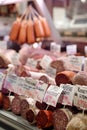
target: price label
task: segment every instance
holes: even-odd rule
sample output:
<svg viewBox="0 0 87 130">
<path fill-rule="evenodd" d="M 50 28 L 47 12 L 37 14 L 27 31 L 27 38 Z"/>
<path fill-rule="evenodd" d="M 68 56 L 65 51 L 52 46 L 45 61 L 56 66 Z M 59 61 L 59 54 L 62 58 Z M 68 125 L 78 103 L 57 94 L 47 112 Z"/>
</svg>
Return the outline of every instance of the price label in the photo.
<svg viewBox="0 0 87 130">
<path fill-rule="evenodd" d="M 76 88 L 74 96 L 74 105 L 83 109 L 86 109 L 87 111 L 87 86 L 84 86 L 76 85 Z"/>
<path fill-rule="evenodd" d="M 74 97 L 75 87 L 73 85 L 67 84 L 61 84 L 60 86 L 63 90 L 59 99 L 59 102 L 64 105 L 68 105 L 72 106 L 73 99 Z"/>
<path fill-rule="evenodd" d="M 26 65 L 27 66 L 34 68 L 36 68 L 37 62 L 37 61 L 31 58 L 28 58 Z"/>
<path fill-rule="evenodd" d="M 84 63 L 84 71 L 87 72 L 87 58 L 85 58 Z"/>
<path fill-rule="evenodd" d="M 38 81 L 35 87 L 35 99 L 40 102 L 42 103 L 44 96 L 48 86 L 48 84 L 47 84 L 42 81 Z"/>
<path fill-rule="evenodd" d="M 0 89 L 1 91 L 2 87 L 5 77 L 5 74 L 4 74 L 0 72 Z"/>
<path fill-rule="evenodd" d="M 23 77 L 18 77 L 17 80 L 17 89 L 16 93 L 19 95 L 25 95 L 24 87 L 25 83 L 25 78 Z"/>
<path fill-rule="evenodd" d="M 42 59 L 40 63 L 41 66 L 43 66 L 41 67 L 45 69 L 49 67 L 50 63 L 52 62 L 52 58 L 46 55 L 42 58 Z"/>
<path fill-rule="evenodd" d="M 15 64 L 19 63 L 19 54 L 18 53 L 14 53 L 11 58 L 12 64 L 17 65 Z"/>
<path fill-rule="evenodd" d="M 4 88 L 8 89 L 10 91 L 16 93 L 17 91 L 17 76 L 12 74 L 8 74 L 6 77 L 4 85 Z"/>
<path fill-rule="evenodd" d="M 49 105 L 51 105 L 55 107 L 56 107 L 56 105 L 61 94 L 63 90 L 63 89 L 59 87 L 54 85 L 50 85 L 46 92 L 45 96 L 44 97 L 44 102 L 45 102 Z"/>
<path fill-rule="evenodd" d="M 35 93 L 36 85 L 38 81 L 34 79 L 30 78 L 25 78 L 26 82 L 25 84 L 26 84 L 24 88 L 28 90 L 30 90 L 26 93 L 29 94 L 30 97 L 30 93 L 33 97 L 34 99 L 35 97 Z"/>
<path fill-rule="evenodd" d="M 0 41 L 0 49 L 2 49 L 6 50 L 7 48 L 7 42 L 5 41 Z"/>
<path fill-rule="evenodd" d="M 46 75 L 47 74 L 51 77 L 55 78 L 56 73 L 56 69 L 54 69 L 54 68 L 49 66 L 45 71 L 46 71 Z"/>
<path fill-rule="evenodd" d="M 66 51 L 68 55 L 72 55 L 77 53 L 77 45 L 67 45 L 66 47 Z"/>
<path fill-rule="evenodd" d="M 82 70 L 82 66 L 84 61 L 84 57 L 82 56 L 69 56 L 68 59 L 70 64 L 70 68 L 69 66 L 70 70 L 74 71 L 72 70 L 77 71 L 81 71 Z"/>
</svg>

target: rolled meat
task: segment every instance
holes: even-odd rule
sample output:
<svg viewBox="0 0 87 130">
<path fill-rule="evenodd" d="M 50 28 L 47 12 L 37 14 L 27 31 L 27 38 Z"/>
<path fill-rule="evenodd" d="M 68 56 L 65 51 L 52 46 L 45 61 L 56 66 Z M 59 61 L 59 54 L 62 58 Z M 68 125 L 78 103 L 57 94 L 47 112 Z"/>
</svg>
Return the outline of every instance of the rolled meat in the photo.
<svg viewBox="0 0 87 130">
<path fill-rule="evenodd" d="M 40 110 L 36 117 L 36 123 L 38 128 L 45 128 L 49 127 L 53 125 L 52 118 L 52 111 L 46 110 Z"/>
<path fill-rule="evenodd" d="M 72 78 L 74 77 L 76 73 L 72 71 L 63 71 L 61 72 L 56 74 L 55 80 L 57 85 L 59 86 L 61 84 L 72 84 Z"/>
<path fill-rule="evenodd" d="M 68 123 L 71 119 L 72 117 L 72 113 L 67 109 L 58 109 L 54 111 L 53 114 L 53 121 L 54 129 L 57 130 L 66 130 L 66 127 Z"/>
<path fill-rule="evenodd" d="M 35 104 L 37 108 L 41 110 L 45 110 L 47 108 L 47 104 L 44 102 L 40 103 L 39 101 L 36 101 L 36 104 Z"/>
<path fill-rule="evenodd" d="M 77 73 L 72 79 L 72 83 L 75 85 L 76 84 L 80 85 L 84 85 L 87 86 L 87 73 L 85 71 L 81 71 Z"/>
<path fill-rule="evenodd" d="M 20 103 L 21 105 L 21 100 L 22 100 L 19 96 L 15 96 L 13 100 L 12 99 L 11 109 L 14 114 L 19 115 L 21 114 L 21 107 Z"/>
<path fill-rule="evenodd" d="M 15 96 L 4 96 L 3 103 L 3 109 L 7 110 L 11 110 L 11 104 L 14 97 Z"/>
</svg>

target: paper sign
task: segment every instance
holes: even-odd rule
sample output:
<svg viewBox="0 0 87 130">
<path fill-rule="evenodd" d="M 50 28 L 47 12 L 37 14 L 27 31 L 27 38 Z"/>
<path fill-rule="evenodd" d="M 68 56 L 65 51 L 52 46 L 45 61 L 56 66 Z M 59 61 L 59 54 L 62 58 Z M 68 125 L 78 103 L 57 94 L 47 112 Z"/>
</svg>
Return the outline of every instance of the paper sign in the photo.
<svg viewBox="0 0 87 130">
<path fill-rule="evenodd" d="M 77 45 L 67 45 L 66 47 L 66 51 L 68 55 L 72 55 L 77 53 Z"/>
<path fill-rule="evenodd" d="M 59 87 L 54 85 L 50 85 L 46 92 L 45 96 L 44 97 L 44 102 L 45 102 L 49 105 L 51 105 L 55 107 L 56 107 L 56 105 L 61 94 L 63 90 L 63 89 Z"/>
<path fill-rule="evenodd" d="M 76 88 L 74 96 L 74 105 L 83 109 L 86 109 L 87 111 L 87 86 L 84 86 L 76 85 Z"/>
<path fill-rule="evenodd" d="M 15 65 L 19 63 L 19 54 L 17 53 L 13 53 L 15 54 L 11 56 L 12 65 L 13 64 Z"/>
<path fill-rule="evenodd" d="M 2 49 L 6 50 L 7 48 L 7 42 L 5 41 L 0 41 L 0 49 Z"/>
<path fill-rule="evenodd" d="M 52 62 L 52 58 L 49 56 L 45 55 L 42 59 L 40 63 L 41 66 L 43 66 L 41 67 L 45 69 L 49 67 L 50 63 Z"/>
<path fill-rule="evenodd" d="M 17 76 L 13 74 L 12 76 L 12 74 L 8 74 L 6 77 L 4 85 L 4 88 L 8 89 L 10 91 L 16 93 L 17 91 Z"/>
<path fill-rule="evenodd" d="M 31 58 L 28 58 L 26 65 L 27 66 L 34 68 L 36 68 L 37 62 L 37 61 Z"/>
<path fill-rule="evenodd" d="M 82 56 L 69 56 L 68 59 L 71 66 L 69 68 L 70 70 L 75 71 L 81 71 L 82 70 L 82 66 L 84 61 L 84 57 Z"/>
<path fill-rule="evenodd" d="M 42 81 L 38 81 L 35 87 L 35 100 L 36 100 L 42 103 L 44 96 L 45 93 L 47 89 L 48 85 L 49 84 L 47 84 Z"/>
<path fill-rule="evenodd" d="M 51 77 L 55 78 L 56 73 L 56 69 L 52 67 L 48 66 L 50 67 L 46 68 L 46 70 L 45 70 L 47 75 L 49 75 Z"/>
<path fill-rule="evenodd" d="M 4 74 L 0 72 L 0 89 L 1 91 L 2 87 L 5 77 L 5 74 Z"/>
<path fill-rule="evenodd" d="M 61 84 L 60 86 L 63 90 L 60 96 L 59 101 L 60 103 L 64 105 L 68 105 L 72 106 L 74 95 L 75 87 L 73 85 L 67 84 Z"/>
<path fill-rule="evenodd" d="M 17 80 L 17 89 L 16 93 L 19 95 L 24 95 L 25 96 L 24 86 L 25 84 L 24 85 L 25 81 L 25 78 L 23 77 L 18 77 Z"/>
<path fill-rule="evenodd" d="M 26 82 L 26 84 L 25 88 L 28 90 L 30 90 L 28 92 L 30 97 L 30 94 L 34 97 L 32 98 L 35 98 L 35 93 L 36 85 L 38 81 L 34 79 L 30 78 L 25 78 Z M 30 92 L 31 93 L 29 93 L 29 92 Z"/>
<path fill-rule="evenodd" d="M 87 58 L 85 58 L 84 63 L 84 71 L 87 72 Z"/>
<path fill-rule="evenodd" d="M 58 44 L 54 42 L 51 42 L 50 49 L 50 51 L 54 52 L 55 54 L 55 52 L 60 53 L 61 51 L 61 45 Z"/>
</svg>

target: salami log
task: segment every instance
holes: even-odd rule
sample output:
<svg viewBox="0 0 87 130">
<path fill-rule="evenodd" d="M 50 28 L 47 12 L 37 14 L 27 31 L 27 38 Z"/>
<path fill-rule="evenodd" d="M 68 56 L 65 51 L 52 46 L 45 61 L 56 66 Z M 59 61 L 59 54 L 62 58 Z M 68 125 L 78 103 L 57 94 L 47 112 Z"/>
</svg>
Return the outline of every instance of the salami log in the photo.
<svg viewBox="0 0 87 130">
<path fill-rule="evenodd" d="M 35 124 L 36 122 L 36 117 L 39 111 L 39 109 L 34 108 L 30 108 L 26 113 L 26 117 L 27 121 L 31 124 Z"/>
<path fill-rule="evenodd" d="M 35 42 L 35 38 L 34 25 L 33 21 L 30 19 L 29 20 L 27 26 L 27 43 L 31 44 Z"/>
<path fill-rule="evenodd" d="M 51 36 L 51 31 L 47 21 L 45 17 L 43 17 L 39 16 L 40 20 L 42 24 L 43 29 L 45 34 L 45 37 L 47 37 Z"/>
<path fill-rule="evenodd" d="M 12 41 L 16 41 L 20 30 L 21 23 L 20 19 L 18 19 L 13 23 L 10 33 L 10 40 Z"/>
<path fill-rule="evenodd" d="M 20 104 L 21 108 L 21 116 L 26 119 L 26 113 L 29 108 L 29 101 L 28 103 L 27 99 L 23 99 Z"/>
<path fill-rule="evenodd" d="M 87 86 L 87 73 L 85 71 L 81 71 L 77 73 L 72 79 L 72 83 L 75 85 L 76 84 L 80 85 L 84 85 Z"/>
<path fill-rule="evenodd" d="M 57 85 L 64 84 L 72 84 L 72 78 L 74 77 L 76 73 L 72 71 L 63 71 L 59 73 L 58 72 L 55 78 L 55 80 Z"/>
<path fill-rule="evenodd" d="M 45 128 L 49 127 L 53 125 L 52 118 L 52 111 L 46 110 L 40 110 L 36 117 L 36 123 L 38 128 Z"/>
<path fill-rule="evenodd" d="M 53 121 L 54 129 L 57 130 L 66 130 L 66 127 L 68 123 L 71 119 L 72 117 L 72 113 L 67 109 L 58 109 L 54 111 L 53 114 Z"/>
<path fill-rule="evenodd" d="M 71 120 L 67 125 L 66 130 L 87 130 L 87 115 L 79 114 L 76 115 L 76 116 L 71 119 Z"/>
<path fill-rule="evenodd" d="M 25 20 L 24 19 L 21 23 L 20 31 L 19 34 L 18 39 L 18 43 L 21 44 L 26 43 L 27 33 L 27 21 Z"/>
<path fill-rule="evenodd" d="M 44 32 L 43 27 L 40 20 L 36 17 L 32 18 L 34 19 L 34 27 L 36 38 L 40 38 L 45 36 Z"/>
<path fill-rule="evenodd" d="M 14 114 L 19 115 L 21 114 L 21 107 L 20 103 L 21 105 L 21 100 L 22 100 L 19 96 L 15 96 L 13 100 L 12 99 L 11 109 Z"/>
<path fill-rule="evenodd" d="M 3 103 L 3 109 L 7 110 L 11 110 L 11 104 L 14 97 L 15 96 L 4 96 Z"/>
<path fill-rule="evenodd" d="M 40 103 L 39 101 L 36 101 L 36 104 L 35 104 L 37 108 L 41 110 L 45 110 L 47 108 L 47 104 L 44 102 Z"/>
<path fill-rule="evenodd" d="M 0 90 L 0 109 L 3 105 L 4 95 Z"/>
<path fill-rule="evenodd" d="M 47 76 L 43 75 L 38 79 L 40 80 L 47 84 L 49 84 L 49 78 Z"/>
<path fill-rule="evenodd" d="M 0 68 L 8 68 L 8 65 L 11 63 L 8 59 L 4 54 L 0 54 Z"/>
</svg>

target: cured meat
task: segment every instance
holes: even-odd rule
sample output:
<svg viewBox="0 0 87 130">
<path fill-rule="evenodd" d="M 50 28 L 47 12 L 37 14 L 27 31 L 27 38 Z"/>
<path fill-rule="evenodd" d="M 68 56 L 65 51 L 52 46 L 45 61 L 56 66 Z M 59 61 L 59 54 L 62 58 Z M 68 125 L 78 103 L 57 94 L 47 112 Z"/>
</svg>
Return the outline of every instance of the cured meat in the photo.
<svg viewBox="0 0 87 130">
<path fill-rule="evenodd" d="M 7 110 L 11 110 L 11 104 L 14 97 L 15 96 L 4 96 L 3 103 L 3 109 Z"/>
<path fill-rule="evenodd" d="M 36 115 L 38 114 L 39 110 L 39 109 L 34 108 L 30 108 L 26 113 L 26 118 L 30 124 L 35 124 L 36 122 Z"/>
<path fill-rule="evenodd" d="M 27 99 L 23 99 L 20 104 L 21 108 L 21 116 L 26 119 L 26 112 L 28 111 L 29 107 L 29 103 Z"/>
<path fill-rule="evenodd" d="M 45 128 L 49 127 L 53 125 L 52 118 L 52 111 L 46 110 L 40 110 L 36 117 L 36 123 L 38 128 Z"/>
<path fill-rule="evenodd" d="M 43 110 L 47 108 L 47 104 L 44 102 L 40 103 L 39 101 L 36 101 L 36 104 L 35 104 L 38 109 Z"/>
<path fill-rule="evenodd" d="M 61 84 L 72 84 L 72 78 L 74 77 L 76 73 L 72 71 L 63 71 L 61 72 L 56 74 L 55 80 L 57 85 L 59 86 Z"/>
<path fill-rule="evenodd" d="M 76 116 L 71 119 L 71 120 L 67 125 L 66 130 L 87 130 L 87 115 L 79 114 L 76 115 Z"/>
<path fill-rule="evenodd" d="M 36 17 L 32 18 L 34 19 L 34 27 L 36 38 L 39 38 L 44 37 L 45 34 L 44 33 L 43 27 L 40 20 Z"/>
<path fill-rule="evenodd" d="M 20 30 L 21 23 L 20 19 L 18 19 L 13 23 L 10 33 L 10 40 L 12 41 L 16 41 Z"/>
<path fill-rule="evenodd" d="M 47 37 L 51 36 L 51 31 L 49 26 L 45 17 L 43 17 L 39 16 L 40 20 L 42 24 L 45 35 L 45 37 Z"/>
<path fill-rule="evenodd" d="M 3 105 L 4 95 L 1 91 L 0 94 L 0 109 Z"/>
<path fill-rule="evenodd" d="M 49 84 L 49 78 L 47 76 L 43 75 L 38 79 L 40 80 L 47 84 Z"/>
<path fill-rule="evenodd" d="M 72 83 L 74 84 L 83 85 L 87 86 L 87 73 L 85 71 L 81 71 L 77 73 L 72 79 Z"/>
<path fill-rule="evenodd" d="M 25 20 L 23 20 L 21 24 L 20 30 L 18 38 L 18 43 L 21 44 L 26 43 L 27 33 L 27 21 Z"/>
<path fill-rule="evenodd" d="M 35 38 L 34 25 L 33 21 L 30 19 L 29 19 L 27 27 L 27 41 L 30 45 L 31 44 L 35 42 Z"/>
<path fill-rule="evenodd" d="M 7 59 L 9 58 L 5 58 L 7 57 L 3 55 L 5 54 L 0 54 L 0 68 L 8 68 L 8 66 L 11 62 Z"/>
<path fill-rule="evenodd" d="M 72 117 L 72 113 L 67 109 L 58 109 L 54 111 L 53 114 L 53 121 L 54 129 L 57 130 L 66 130 L 66 127 L 68 123 L 71 119 Z"/>
<path fill-rule="evenodd" d="M 21 105 L 21 100 L 22 100 L 19 96 L 15 96 L 13 100 L 12 99 L 11 109 L 14 114 L 19 115 L 21 114 L 21 107 L 20 103 Z"/>
</svg>

